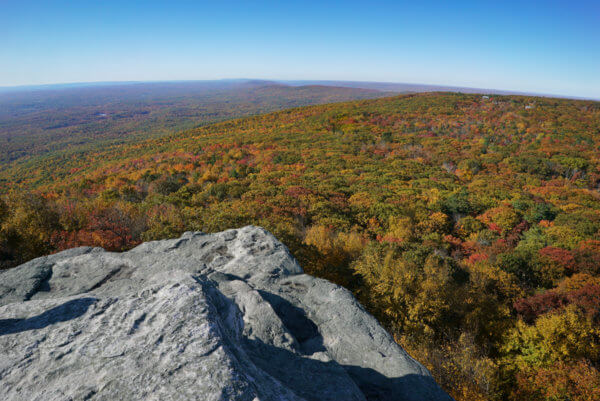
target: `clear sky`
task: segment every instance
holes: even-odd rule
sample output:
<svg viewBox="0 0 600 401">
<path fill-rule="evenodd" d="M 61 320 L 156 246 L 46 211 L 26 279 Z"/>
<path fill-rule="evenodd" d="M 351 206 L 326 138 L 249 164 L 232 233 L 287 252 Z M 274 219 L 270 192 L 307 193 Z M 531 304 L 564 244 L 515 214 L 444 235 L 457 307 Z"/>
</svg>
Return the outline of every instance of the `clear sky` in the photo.
<svg viewBox="0 0 600 401">
<path fill-rule="evenodd" d="M 74 82 L 109 81 L 183 80 L 233 78 L 356 80 L 419 83 L 501 89 L 600 98 L 600 0 L 527 0 L 363 1 L 259 1 L 175 1 L 82 0 L 60 1 L 0 0 L 0 86 Z"/>
</svg>

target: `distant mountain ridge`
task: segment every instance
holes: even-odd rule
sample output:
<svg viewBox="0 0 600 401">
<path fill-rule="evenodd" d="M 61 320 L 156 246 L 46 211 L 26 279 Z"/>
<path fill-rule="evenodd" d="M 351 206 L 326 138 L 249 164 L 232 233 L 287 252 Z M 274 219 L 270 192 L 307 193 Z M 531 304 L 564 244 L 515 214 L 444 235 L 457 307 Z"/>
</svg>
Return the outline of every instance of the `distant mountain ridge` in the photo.
<svg viewBox="0 0 600 401">
<path fill-rule="evenodd" d="M 292 85 L 317 85 L 369 89 L 387 92 L 404 93 L 443 92 L 456 92 L 468 94 L 483 94 L 506 95 L 539 96 L 545 97 L 586 100 L 599 100 L 591 98 L 561 95 L 548 93 L 532 92 L 513 90 L 456 86 L 410 83 L 377 82 L 373 81 L 346 81 L 324 80 L 315 80 L 307 81 L 301 80 L 293 81 L 277 81 Z"/>
<path fill-rule="evenodd" d="M 238 79 L 201 80 L 132 81 L 123 81 L 91 82 L 11 86 L 0 86 L 0 94 L 5 93 L 69 89 L 88 87 L 103 87 L 137 85 L 221 85 L 226 84 L 239 85 L 248 84 L 298 86 L 317 86 L 340 87 L 398 93 L 449 92 L 456 92 L 472 94 L 520 95 L 589 100 L 598 100 L 600 99 L 580 96 L 570 96 L 551 93 L 475 87 L 418 83 L 371 81 L 314 80 L 289 80 L 240 78 Z"/>
</svg>

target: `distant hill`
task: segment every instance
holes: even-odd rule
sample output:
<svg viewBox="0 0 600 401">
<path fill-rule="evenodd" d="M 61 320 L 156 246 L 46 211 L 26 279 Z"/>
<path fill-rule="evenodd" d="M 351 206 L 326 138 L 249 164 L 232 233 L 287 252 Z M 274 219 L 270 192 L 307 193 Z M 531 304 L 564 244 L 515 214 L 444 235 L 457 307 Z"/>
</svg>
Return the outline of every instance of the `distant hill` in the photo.
<svg viewBox="0 0 600 401">
<path fill-rule="evenodd" d="M 291 86 L 268 81 L 248 80 L 225 80 L 217 81 L 134 83 L 102 83 L 55 85 L 6 89 L 0 92 L 0 169 L 5 168 L 7 163 L 18 160 L 26 161 L 31 157 L 67 150 L 85 150 L 91 147 L 150 138 L 218 121 L 299 106 L 389 96 L 377 90 L 317 85 Z"/>
<path fill-rule="evenodd" d="M 343 81 L 327 80 L 317 81 L 302 80 L 291 81 L 278 81 L 290 85 L 321 85 L 339 87 L 359 88 L 399 93 L 447 92 L 455 92 L 471 94 L 484 94 L 538 96 L 561 98 L 575 98 L 566 96 L 559 96 L 551 94 L 518 91 L 514 90 L 502 90 L 490 88 L 481 88 L 424 84 L 402 83 L 381 82 L 359 81 Z"/>
</svg>

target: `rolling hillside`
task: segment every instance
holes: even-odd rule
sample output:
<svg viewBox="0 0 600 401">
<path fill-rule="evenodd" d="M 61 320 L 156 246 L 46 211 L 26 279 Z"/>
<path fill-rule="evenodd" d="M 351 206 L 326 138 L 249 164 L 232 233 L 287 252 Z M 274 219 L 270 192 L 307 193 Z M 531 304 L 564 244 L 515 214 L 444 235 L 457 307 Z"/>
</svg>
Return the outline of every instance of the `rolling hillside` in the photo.
<svg viewBox="0 0 600 401">
<path fill-rule="evenodd" d="M 116 143 L 123 143 L 157 137 L 170 133 L 233 118 L 258 114 L 294 107 L 359 99 L 375 98 L 389 95 L 376 90 L 315 85 L 291 86 L 269 81 L 243 80 L 140 83 L 87 84 L 68 86 L 51 86 L 34 89 L 7 90 L 0 91 L 0 168 L 4 168 L 11 163 L 28 163 L 32 158 L 69 153 L 84 153 L 92 149 Z"/>
<path fill-rule="evenodd" d="M 437 381 L 459 400 L 532 399 L 590 400 L 600 396 L 600 189 L 600 102 L 515 96 L 432 93 L 295 108 L 264 115 L 236 119 L 151 139 L 87 148 L 85 152 L 57 153 L 14 164 L 0 172 L 5 194 L 0 210 L 0 248 L 5 268 L 49 252 L 81 245 L 94 245 L 117 251 L 131 248 L 142 241 L 175 237 L 188 230 L 214 232 L 250 224 L 263 226 L 287 244 L 307 272 L 349 287 L 410 353 L 432 370 Z"/>
</svg>

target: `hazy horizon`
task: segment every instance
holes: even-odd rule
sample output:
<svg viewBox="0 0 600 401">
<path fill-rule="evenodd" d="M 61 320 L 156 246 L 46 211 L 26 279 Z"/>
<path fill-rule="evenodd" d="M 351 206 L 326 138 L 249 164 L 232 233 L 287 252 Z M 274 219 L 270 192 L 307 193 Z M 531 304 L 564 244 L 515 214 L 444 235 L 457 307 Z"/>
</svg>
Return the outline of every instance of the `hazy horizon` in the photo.
<svg viewBox="0 0 600 401">
<path fill-rule="evenodd" d="M 320 85 L 324 86 L 369 89 L 382 92 L 396 93 L 405 92 L 458 92 L 482 94 L 552 97 L 579 100 L 585 100 L 600 101 L 600 97 L 574 96 L 551 93 L 528 92 L 517 90 L 498 88 L 481 88 L 443 85 L 424 83 L 400 82 L 319 80 L 285 80 L 242 78 L 220 78 L 222 79 L 198 80 L 164 80 L 142 81 L 103 81 L 81 82 L 67 82 L 27 85 L 0 86 L 0 93 L 21 92 L 45 90 L 73 89 L 91 87 L 103 87 L 129 85 L 144 84 L 210 83 L 217 82 L 260 82 L 283 85 L 300 86 Z"/>
</svg>

